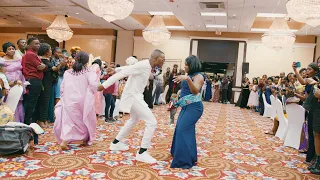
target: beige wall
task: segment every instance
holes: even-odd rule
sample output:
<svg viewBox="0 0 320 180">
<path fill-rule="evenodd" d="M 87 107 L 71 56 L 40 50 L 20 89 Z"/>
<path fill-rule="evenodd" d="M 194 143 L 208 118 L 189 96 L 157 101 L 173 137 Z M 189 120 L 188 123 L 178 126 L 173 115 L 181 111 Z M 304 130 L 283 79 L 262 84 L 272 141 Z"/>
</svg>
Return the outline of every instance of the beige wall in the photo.
<svg viewBox="0 0 320 180">
<path fill-rule="evenodd" d="M 125 60 L 129 57 L 133 55 L 134 43 L 134 31 L 118 31 L 117 36 L 116 51 L 115 62 L 116 64 L 125 65 Z"/>
<path fill-rule="evenodd" d="M 115 37 L 114 36 L 94 35 L 74 35 L 70 40 L 66 41 L 65 45 L 65 49 L 69 50 L 74 46 L 80 46 L 82 50 L 83 51 L 93 55 L 94 57 L 101 56 L 101 60 L 105 61 L 110 63 L 113 59 L 113 46 Z"/>
<path fill-rule="evenodd" d="M 9 42 L 13 43 L 16 47 L 17 48 L 18 48 L 16 43 L 17 41 L 18 40 L 22 38 L 26 39 L 27 35 L 24 33 L 0 33 L 0 51 L 2 51 L 2 44 L 6 43 L 4 42 Z"/>
<path fill-rule="evenodd" d="M 133 55 L 138 56 L 136 57 L 140 60 L 145 58 L 149 58 L 153 50 L 158 49 L 164 52 L 165 54 L 166 62 L 164 65 L 163 69 L 167 69 L 165 68 L 170 67 L 172 68 L 173 64 L 178 64 L 179 66 L 179 70 L 182 66 L 182 70 L 184 68 L 184 64 L 185 60 L 189 55 L 190 51 L 190 39 L 188 38 L 183 38 L 177 39 L 173 38 L 167 42 L 158 46 L 155 46 L 150 43 L 146 42 L 142 37 L 135 37 L 134 40 L 134 51 Z"/>
<path fill-rule="evenodd" d="M 246 76 L 251 79 L 254 77 L 260 77 L 265 74 L 269 76 L 279 75 L 281 71 L 287 74 L 292 71 L 292 62 L 301 62 L 302 67 L 306 67 L 309 63 L 313 62 L 314 48 L 315 44 L 296 44 L 290 48 L 285 48 L 279 51 L 274 50 L 264 46 L 261 42 L 251 42 L 249 41 L 247 45 L 246 60 L 249 64 L 249 74 Z"/>
</svg>

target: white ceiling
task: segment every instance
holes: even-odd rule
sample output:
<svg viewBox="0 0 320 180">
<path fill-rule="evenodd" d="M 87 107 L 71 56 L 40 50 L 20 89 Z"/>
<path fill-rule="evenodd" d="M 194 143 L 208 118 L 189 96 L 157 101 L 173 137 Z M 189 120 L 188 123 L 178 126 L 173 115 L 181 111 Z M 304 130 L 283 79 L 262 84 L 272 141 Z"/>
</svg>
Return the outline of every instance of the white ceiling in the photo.
<svg viewBox="0 0 320 180">
<path fill-rule="evenodd" d="M 147 14 L 148 11 L 169 11 L 174 13 L 174 14 L 184 26 L 186 30 L 193 31 L 214 31 L 214 28 L 206 28 L 204 24 L 211 24 L 228 25 L 228 29 L 216 29 L 223 32 L 251 32 L 250 30 L 257 13 L 281 13 L 286 14 L 285 4 L 287 0 L 174 0 L 174 2 L 170 2 L 170 0 L 135 0 L 135 5 L 133 13 L 138 14 Z M 0 0 L 0 18 L 5 18 L 13 23 L 9 26 L 15 27 L 47 27 L 52 23 L 32 16 L 34 14 L 66 14 L 82 21 L 86 22 L 87 25 L 69 25 L 73 28 L 110 28 L 118 30 L 125 30 L 144 29 L 144 26 L 131 17 L 111 23 L 106 22 L 105 20 L 91 13 L 87 4 L 87 0 Z M 199 2 L 225 2 L 225 10 L 200 9 Z M 306 26 L 296 33 L 302 35 L 320 35 L 320 30 L 317 28 L 311 28 L 310 26 Z M 199 14 L 204 11 L 208 12 L 217 11 L 225 11 L 229 15 L 226 17 L 204 17 Z M 8 26 L 7 24 L 0 24 L 0 26 Z"/>
</svg>

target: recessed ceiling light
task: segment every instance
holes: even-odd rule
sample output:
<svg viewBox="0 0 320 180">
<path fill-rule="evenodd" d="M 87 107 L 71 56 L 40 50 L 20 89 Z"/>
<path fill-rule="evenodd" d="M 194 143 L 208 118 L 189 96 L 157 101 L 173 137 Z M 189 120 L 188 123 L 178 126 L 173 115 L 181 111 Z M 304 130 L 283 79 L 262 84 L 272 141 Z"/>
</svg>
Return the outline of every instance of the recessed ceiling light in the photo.
<svg viewBox="0 0 320 180">
<path fill-rule="evenodd" d="M 200 25 L 197 26 L 200 27 Z"/>
<path fill-rule="evenodd" d="M 151 15 L 158 15 L 167 16 L 174 15 L 173 12 L 160 12 L 152 11 L 148 13 Z"/>
<path fill-rule="evenodd" d="M 227 13 L 225 12 L 200 12 L 201 16 L 227 16 Z"/>
<path fill-rule="evenodd" d="M 269 30 L 270 29 L 258 28 L 251 28 L 251 31 L 256 32 L 265 32 Z M 291 32 L 298 32 L 299 30 L 294 29 L 290 29 Z"/>
<path fill-rule="evenodd" d="M 258 12 L 257 17 L 271 17 L 278 18 L 276 17 L 281 18 L 286 16 L 286 14 L 271 13 L 259 13 Z"/>
<path fill-rule="evenodd" d="M 209 28 L 227 28 L 227 25 L 221 25 L 211 24 L 207 24 L 206 27 Z"/>
<path fill-rule="evenodd" d="M 235 28 L 235 26 L 232 27 Z"/>
<path fill-rule="evenodd" d="M 80 13 L 75 13 L 78 15 Z"/>
<path fill-rule="evenodd" d="M 236 16 L 236 14 L 233 14 L 233 16 Z"/>
<path fill-rule="evenodd" d="M 185 29 L 184 26 L 166 26 L 167 29 Z"/>
</svg>

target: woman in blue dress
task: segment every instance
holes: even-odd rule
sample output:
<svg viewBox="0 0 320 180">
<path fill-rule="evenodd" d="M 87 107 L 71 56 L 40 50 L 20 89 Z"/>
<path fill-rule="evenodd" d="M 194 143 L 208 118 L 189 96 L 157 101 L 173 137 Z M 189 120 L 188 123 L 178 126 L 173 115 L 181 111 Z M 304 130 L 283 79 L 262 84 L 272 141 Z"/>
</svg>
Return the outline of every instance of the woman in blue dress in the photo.
<svg viewBox="0 0 320 180">
<path fill-rule="evenodd" d="M 185 71 L 189 75 L 182 75 L 174 77 L 174 81 L 178 83 L 181 81 L 181 91 L 180 98 L 174 107 L 182 107 L 181 111 L 178 118 L 176 128 L 174 133 L 172 145 L 171 150 L 171 155 L 174 157 L 170 168 L 177 168 L 188 169 L 193 167 L 197 162 L 197 148 L 196 141 L 195 126 L 197 122 L 203 114 L 203 105 L 201 101 L 202 98 L 200 93 L 204 82 L 204 76 L 200 73 L 202 69 L 201 64 L 199 60 L 196 56 L 192 55 L 186 59 L 185 67 Z"/>
<path fill-rule="evenodd" d="M 210 101 L 212 97 L 212 79 L 211 81 L 209 74 L 206 79 L 206 89 L 205 94 L 204 101 Z"/>
</svg>

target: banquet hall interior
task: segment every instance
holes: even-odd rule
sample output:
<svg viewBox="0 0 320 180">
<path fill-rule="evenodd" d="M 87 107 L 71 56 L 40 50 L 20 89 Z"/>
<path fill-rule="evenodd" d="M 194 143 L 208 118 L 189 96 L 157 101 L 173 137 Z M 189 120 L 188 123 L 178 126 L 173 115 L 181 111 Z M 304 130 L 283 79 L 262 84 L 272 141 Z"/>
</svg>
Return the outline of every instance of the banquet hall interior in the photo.
<svg viewBox="0 0 320 180">
<path fill-rule="evenodd" d="M 187 179 L 191 180 L 220 179 L 256 179 L 311 180 L 320 178 L 320 127 L 320 100 L 319 80 L 320 34 L 320 0 L 48 0 L 0 0 L 0 82 L 1 88 L 0 113 L 0 180 L 37 180 L 84 179 L 101 180 L 105 179 L 120 180 L 170 180 Z M 126 82 L 135 77 L 123 78 L 102 92 L 80 83 L 76 86 L 67 85 L 70 74 L 82 76 L 73 69 L 85 54 L 89 60 L 81 72 L 92 71 L 97 66 L 97 86 L 128 67 L 135 66 L 134 61 L 152 60 L 152 52 L 158 48 L 165 56 L 163 67 L 153 68 L 144 91 L 144 99 L 158 122 L 148 153 L 158 161 L 150 164 L 136 160 L 136 153 L 140 148 L 146 124 L 142 119 L 122 141 L 130 148 L 126 151 L 111 151 L 109 145 L 113 143 L 119 131 L 130 118 L 130 113 L 119 109 L 122 93 L 126 91 Z M 170 152 L 175 132 L 182 119 L 184 108 L 172 106 L 172 97 L 183 91 L 184 86 L 174 80 L 176 76 L 193 78 L 186 75 L 190 67 L 186 59 L 195 56 L 202 66 L 203 84 L 199 91 L 204 110 L 195 127 L 197 159 L 192 168 L 170 168 L 174 157 Z M 93 143 L 84 144 L 80 141 L 69 141 L 67 151 L 58 139 L 55 121 L 60 117 L 59 110 L 66 99 L 82 99 L 74 96 L 72 86 L 77 93 L 82 87 L 87 93 L 92 90 L 92 104 L 85 104 L 83 111 L 95 115 L 94 123 L 84 116 L 83 120 L 95 126 Z M 80 132 L 89 131 L 75 125 L 69 128 L 78 128 Z M 40 74 L 38 81 L 33 80 L 34 73 Z M 35 42 L 40 43 L 37 51 L 33 50 Z M 34 58 L 41 60 L 38 66 L 34 64 Z M 70 127 L 63 120 L 59 126 Z M 75 117 L 69 121 L 83 121 Z M 28 66 L 34 66 L 33 70 L 27 70 Z M 36 91 L 36 82 L 41 82 Z M 33 124 L 37 124 L 39 134 Z M 176 112 L 171 118 L 173 108 Z"/>
</svg>

